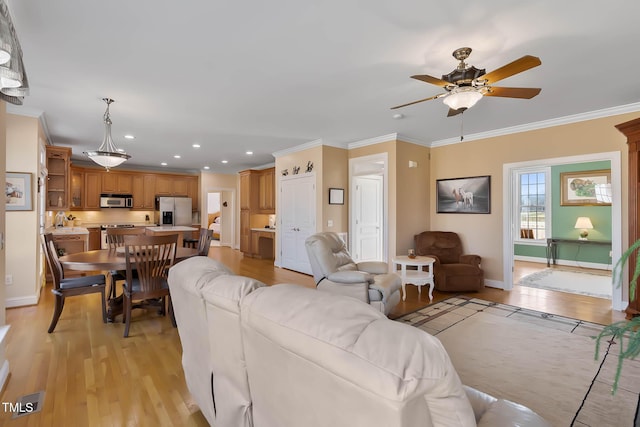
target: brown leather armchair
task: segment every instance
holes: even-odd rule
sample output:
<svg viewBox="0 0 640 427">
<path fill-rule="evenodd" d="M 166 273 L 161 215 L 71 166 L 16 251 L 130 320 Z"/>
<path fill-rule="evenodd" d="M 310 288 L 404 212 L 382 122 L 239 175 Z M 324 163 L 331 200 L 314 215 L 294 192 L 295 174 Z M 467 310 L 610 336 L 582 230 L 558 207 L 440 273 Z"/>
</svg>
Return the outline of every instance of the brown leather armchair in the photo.
<svg viewBox="0 0 640 427">
<path fill-rule="evenodd" d="M 478 291 L 484 287 L 484 273 L 480 266 L 481 257 L 477 255 L 464 255 L 461 240 L 455 232 L 432 231 L 426 231 L 414 236 L 415 250 L 417 255 L 434 257 L 435 261 L 434 266 L 435 289 L 440 291 L 457 292 Z"/>
</svg>

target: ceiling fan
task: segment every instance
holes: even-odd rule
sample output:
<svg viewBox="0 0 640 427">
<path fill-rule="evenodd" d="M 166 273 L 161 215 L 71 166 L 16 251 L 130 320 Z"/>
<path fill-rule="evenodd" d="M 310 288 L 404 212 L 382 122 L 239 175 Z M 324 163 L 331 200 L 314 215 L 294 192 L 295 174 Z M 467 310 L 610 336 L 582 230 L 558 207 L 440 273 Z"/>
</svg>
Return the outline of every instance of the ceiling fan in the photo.
<svg viewBox="0 0 640 427">
<path fill-rule="evenodd" d="M 443 102 L 449 107 L 448 117 L 457 115 L 471 107 L 484 96 L 531 99 L 540 93 L 541 88 L 523 88 L 497 87 L 491 86 L 496 82 L 540 65 L 542 61 L 537 57 L 527 55 L 486 74 L 485 69 L 478 69 L 473 66 L 468 66 L 464 61 L 471 55 L 472 48 L 465 47 L 454 50 L 453 57 L 460 61 L 456 69 L 439 79 L 428 75 L 415 75 L 410 77 L 418 80 L 438 86 L 443 88 L 446 92 L 423 99 L 390 108 L 395 109 L 434 99 L 444 98 Z"/>
</svg>

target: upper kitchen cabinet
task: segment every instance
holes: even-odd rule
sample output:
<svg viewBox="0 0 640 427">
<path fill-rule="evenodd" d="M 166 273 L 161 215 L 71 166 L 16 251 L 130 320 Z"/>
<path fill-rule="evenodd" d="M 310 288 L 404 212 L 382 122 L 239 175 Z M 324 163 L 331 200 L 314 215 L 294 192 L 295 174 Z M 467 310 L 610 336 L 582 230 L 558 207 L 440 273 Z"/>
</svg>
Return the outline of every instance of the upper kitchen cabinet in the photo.
<svg viewBox="0 0 640 427">
<path fill-rule="evenodd" d="M 48 172 L 46 190 L 46 210 L 67 210 L 70 206 L 70 166 L 71 148 L 54 146 L 46 146 L 47 170 Z"/>
<path fill-rule="evenodd" d="M 259 209 L 261 213 L 270 214 L 275 213 L 275 168 L 271 168 L 261 171 L 259 181 Z"/>
<path fill-rule="evenodd" d="M 102 193 L 121 194 L 132 194 L 132 188 L 133 176 L 129 173 L 109 171 L 109 172 L 102 172 L 102 180 L 101 191 Z"/>
<path fill-rule="evenodd" d="M 83 192 L 84 194 L 84 171 L 81 169 L 71 167 L 71 203 L 70 210 L 79 210 L 84 208 L 84 202 L 85 198 Z"/>
<path fill-rule="evenodd" d="M 132 185 L 133 209 L 155 210 L 156 175 L 150 174 L 134 174 L 132 180 Z"/>
<path fill-rule="evenodd" d="M 158 174 L 156 177 L 156 189 L 155 191 L 156 195 L 165 196 L 188 196 L 189 184 L 188 177 L 176 175 L 168 175 Z"/>
</svg>

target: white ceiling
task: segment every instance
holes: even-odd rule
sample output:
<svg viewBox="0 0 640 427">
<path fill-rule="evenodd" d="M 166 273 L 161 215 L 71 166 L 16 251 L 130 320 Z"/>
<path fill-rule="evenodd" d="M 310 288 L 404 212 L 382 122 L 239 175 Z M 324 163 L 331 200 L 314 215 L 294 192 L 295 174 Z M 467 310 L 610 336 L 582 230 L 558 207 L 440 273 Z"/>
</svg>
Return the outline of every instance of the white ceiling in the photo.
<svg viewBox="0 0 640 427">
<path fill-rule="evenodd" d="M 452 71 L 458 63 L 450 54 L 457 48 L 467 46 L 474 48 L 468 63 L 489 72 L 526 54 L 540 57 L 542 65 L 499 82 L 496 86 L 543 88 L 541 94 L 530 100 L 487 97 L 462 115 L 464 135 L 474 134 L 623 106 L 629 111 L 640 111 L 640 86 L 638 82 L 640 35 L 640 2 L 633 0 L 609 2 L 586 0 L 516 2 L 509 0 L 439 2 L 419 0 L 302 1 L 138 0 L 7 0 L 22 47 L 31 90 L 22 107 L 10 108 L 11 113 L 42 114 L 53 144 L 72 147 L 75 160 L 83 159 L 82 151 L 98 148 L 103 137 L 104 96 L 116 99 L 111 108 L 114 141 L 133 156 L 128 165 L 160 168 L 160 162 L 168 162 L 167 168 L 199 170 L 209 164 L 212 172 L 229 173 L 274 162 L 273 153 L 320 139 L 326 144 L 343 145 L 393 133 L 428 145 L 461 136 L 461 116 L 446 118 L 448 108 L 438 99 L 391 111 L 390 107 L 441 93 L 438 87 L 408 78 L 417 73 L 439 77 Z M 133 142 L 122 138 L 127 132 L 137 136 Z M 406 117 L 397 121 L 391 116 L 398 111 Z"/>
</svg>

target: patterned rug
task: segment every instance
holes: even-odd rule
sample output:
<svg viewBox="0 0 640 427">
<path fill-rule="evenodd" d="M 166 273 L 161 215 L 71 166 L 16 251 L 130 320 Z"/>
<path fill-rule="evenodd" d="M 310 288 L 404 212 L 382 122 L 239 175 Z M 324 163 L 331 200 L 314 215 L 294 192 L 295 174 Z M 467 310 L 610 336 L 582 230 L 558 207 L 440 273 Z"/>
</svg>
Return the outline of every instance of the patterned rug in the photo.
<svg viewBox="0 0 640 427">
<path fill-rule="evenodd" d="M 549 268 L 525 276 L 519 281 L 518 285 L 552 290 L 584 295 L 601 298 L 612 299 L 612 278 L 610 273 L 596 274 L 584 272 L 561 270 Z"/>
<path fill-rule="evenodd" d="M 555 426 L 634 426 L 640 391 L 640 360 L 626 360 L 616 394 L 612 396 L 611 392 L 617 361 L 617 344 L 606 344 L 601 349 L 599 360 L 594 359 L 595 341 L 591 338 L 600 332 L 602 325 L 472 298 L 454 297 L 403 316 L 397 320 L 419 328 L 437 337 L 444 345 L 463 383 L 500 398 L 507 399 L 527 406 L 542 416 Z"/>
</svg>

